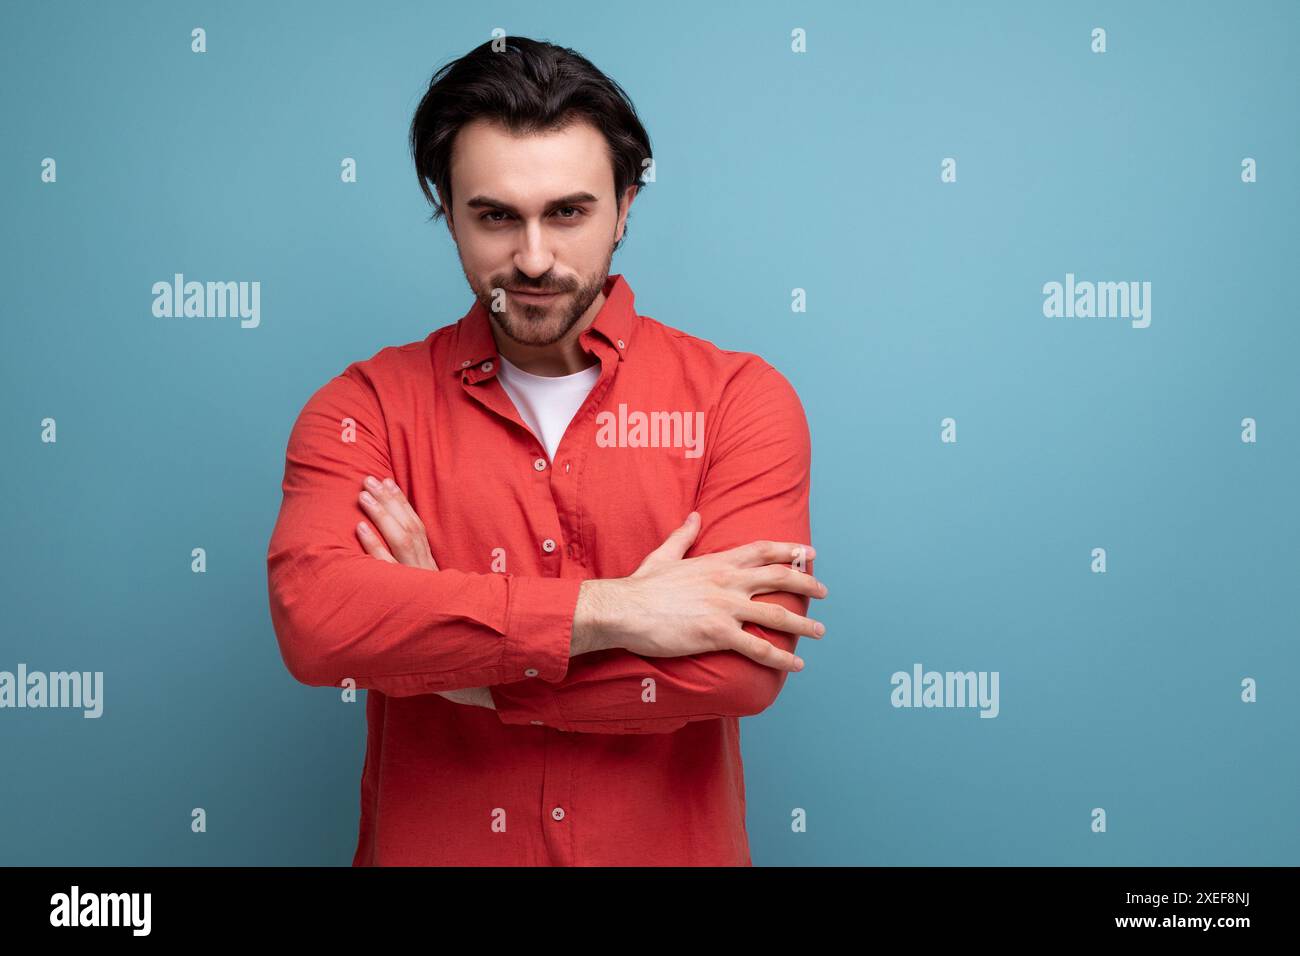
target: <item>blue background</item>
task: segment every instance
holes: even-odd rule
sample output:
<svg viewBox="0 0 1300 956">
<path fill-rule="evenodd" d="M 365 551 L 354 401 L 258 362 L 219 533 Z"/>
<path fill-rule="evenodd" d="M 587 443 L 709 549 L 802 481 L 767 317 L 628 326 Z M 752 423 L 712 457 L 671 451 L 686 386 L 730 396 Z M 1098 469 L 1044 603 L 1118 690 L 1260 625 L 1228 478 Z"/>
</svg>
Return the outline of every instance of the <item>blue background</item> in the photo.
<svg viewBox="0 0 1300 956">
<path fill-rule="evenodd" d="M 287 431 L 309 394 L 350 363 L 454 321 L 473 303 L 445 226 L 428 222 L 404 136 L 433 70 L 489 38 L 492 27 L 577 48 L 628 90 L 653 140 L 657 178 L 634 203 L 628 239 L 610 267 L 629 278 L 640 312 L 731 349 L 760 353 L 801 393 L 813 436 L 813 541 L 831 597 L 813 605 L 828 637 L 800 643 L 807 665 L 766 713 L 742 722 L 754 864 L 1295 864 L 1300 862 L 1296 596 L 1300 427 L 1297 313 L 1298 4 L 966 3 L 533 4 L 87 3 L 5 4 L 0 20 L 3 337 L 3 623 L 0 669 L 105 671 L 105 716 L 87 721 L 75 710 L 0 710 L 0 862 L 18 864 L 343 864 L 354 852 L 365 732 L 364 704 L 295 683 L 282 664 L 267 611 L 265 551 L 277 512 Z M 151 284 L 172 277 L 262 282 L 262 323 L 153 318 Z M 893 709 L 889 676 L 912 667 L 1000 672 L 1001 711 Z M 1152 321 L 1044 318 L 1042 285 L 1066 276 L 1152 282 Z M 207 808 L 208 833 L 190 832 L 190 808 Z M 58 444 L 38 440 L 43 417 L 58 419 Z M 340 183 L 342 157 L 358 159 L 358 183 Z M 208 53 L 189 52 L 192 27 L 207 29 Z M 207 548 L 207 574 L 190 572 L 191 548 Z M 1107 548 L 1108 573 L 1090 572 L 1092 548 Z M 40 183 L 44 157 L 58 160 L 58 184 Z M 1245 416 L 1259 421 L 1258 444 L 1239 440 Z M 957 419 L 958 443 L 940 443 L 940 421 Z M 1260 181 L 1242 184 L 1240 161 L 1255 157 Z M 1108 53 L 1090 52 L 1094 26 L 1108 30 Z M 944 157 L 958 159 L 957 183 L 939 182 Z M 1091 833 L 1091 808 L 1107 809 L 1108 832 Z M 1259 681 L 1258 703 L 1239 700 L 1245 676 Z M 794 27 L 808 30 L 808 53 L 790 52 Z M 791 289 L 807 289 L 808 312 L 791 313 Z M 790 832 L 794 807 L 808 811 L 807 833 Z"/>
</svg>

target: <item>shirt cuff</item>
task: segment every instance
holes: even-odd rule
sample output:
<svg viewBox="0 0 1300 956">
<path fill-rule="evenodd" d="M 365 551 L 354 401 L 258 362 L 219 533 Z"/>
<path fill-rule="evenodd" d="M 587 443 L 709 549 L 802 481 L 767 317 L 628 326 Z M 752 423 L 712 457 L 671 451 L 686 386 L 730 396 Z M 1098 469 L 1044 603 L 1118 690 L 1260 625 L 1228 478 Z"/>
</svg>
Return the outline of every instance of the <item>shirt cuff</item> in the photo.
<svg viewBox="0 0 1300 956">
<path fill-rule="evenodd" d="M 511 577 L 503 660 L 506 675 L 504 683 L 558 682 L 566 676 L 569 666 L 573 627 L 579 591 L 583 582 L 581 578 L 525 577 Z"/>
<path fill-rule="evenodd" d="M 564 731 L 570 729 L 559 710 L 557 693 L 551 685 L 537 679 L 507 684 L 491 685 L 488 689 L 492 697 L 498 716 L 502 723 L 516 725 L 536 725 Z"/>
</svg>

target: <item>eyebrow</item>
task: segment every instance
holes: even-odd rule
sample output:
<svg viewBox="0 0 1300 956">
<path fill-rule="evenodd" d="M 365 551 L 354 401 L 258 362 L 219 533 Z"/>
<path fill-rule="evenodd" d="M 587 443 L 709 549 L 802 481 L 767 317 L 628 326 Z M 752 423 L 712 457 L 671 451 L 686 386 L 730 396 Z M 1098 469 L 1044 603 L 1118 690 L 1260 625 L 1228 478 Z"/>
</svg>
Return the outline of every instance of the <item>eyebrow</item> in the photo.
<svg viewBox="0 0 1300 956">
<path fill-rule="evenodd" d="M 466 204 L 469 208 L 488 208 L 497 209 L 514 214 L 518 214 L 518 210 L 509 204 L 489 196 L 483 195 L 477 195 L 468 200 Z M 589 204 L 598 202 L 597 197 L 587 192 L 577 192 L 550 201 L 547 206 L 548 210 L 560 207 L 585 203 Z"/>
</svg>

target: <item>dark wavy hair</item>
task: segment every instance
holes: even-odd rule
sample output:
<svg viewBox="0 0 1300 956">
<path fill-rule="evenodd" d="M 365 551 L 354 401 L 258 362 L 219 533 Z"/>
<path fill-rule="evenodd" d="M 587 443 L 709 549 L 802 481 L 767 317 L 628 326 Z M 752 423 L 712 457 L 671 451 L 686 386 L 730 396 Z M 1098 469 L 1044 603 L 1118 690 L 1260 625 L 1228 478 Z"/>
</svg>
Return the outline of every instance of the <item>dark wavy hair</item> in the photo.
<svg viewBox="0 0 1300 956">
<path fill-rule="evenodd" d="M 450 164 L 453 141 L 463 124 L 483 117 L 499 122 L 513 135 L 558 131 L 581 117 L 591 122 L 606 137 L 613 170 L 616 202 L 621 202 L 627 187 L 646 185 L 641 179 L 645 161 L 652 158 L 650 142 L 630 99 L 621 87 L 584 57 L 570 49 L 525 37 L 507 36 L 488 41 L 436 71 L 414 115 L 410 130 L 410 148 L 421 190 L 433 208 L 432 221 L 446 213 L 431 185 L 451 204 Z"/>
</svg>

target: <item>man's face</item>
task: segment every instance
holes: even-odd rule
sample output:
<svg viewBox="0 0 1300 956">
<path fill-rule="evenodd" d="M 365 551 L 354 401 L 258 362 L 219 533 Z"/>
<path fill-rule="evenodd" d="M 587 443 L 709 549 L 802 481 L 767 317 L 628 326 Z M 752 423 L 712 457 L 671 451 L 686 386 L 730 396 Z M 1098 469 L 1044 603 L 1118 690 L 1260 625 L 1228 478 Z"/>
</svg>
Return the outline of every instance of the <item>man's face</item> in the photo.
<svg viewBox="0 0 1300 956">
<path fill-rule="evenodd" d="M 513 341 L 527 346 L 546 346 L 561 340 L 591 307 L 608 276 L 614 246 L 621 237 L 635 187 L 630 187 L 621 211 L 614 195 L 613 172 L 604 136 L 586 121 L 576 121 L 562 131 L 515 137 L 491 121 L 475 120 L 461 128 L 453 145 L 451 175 L 452 205 L 448 210 L 448 222 L 467 281 L 497 328 Z M 519 294 L 529 290 L 552 293 L 538 298 Z"/>
</svg>

